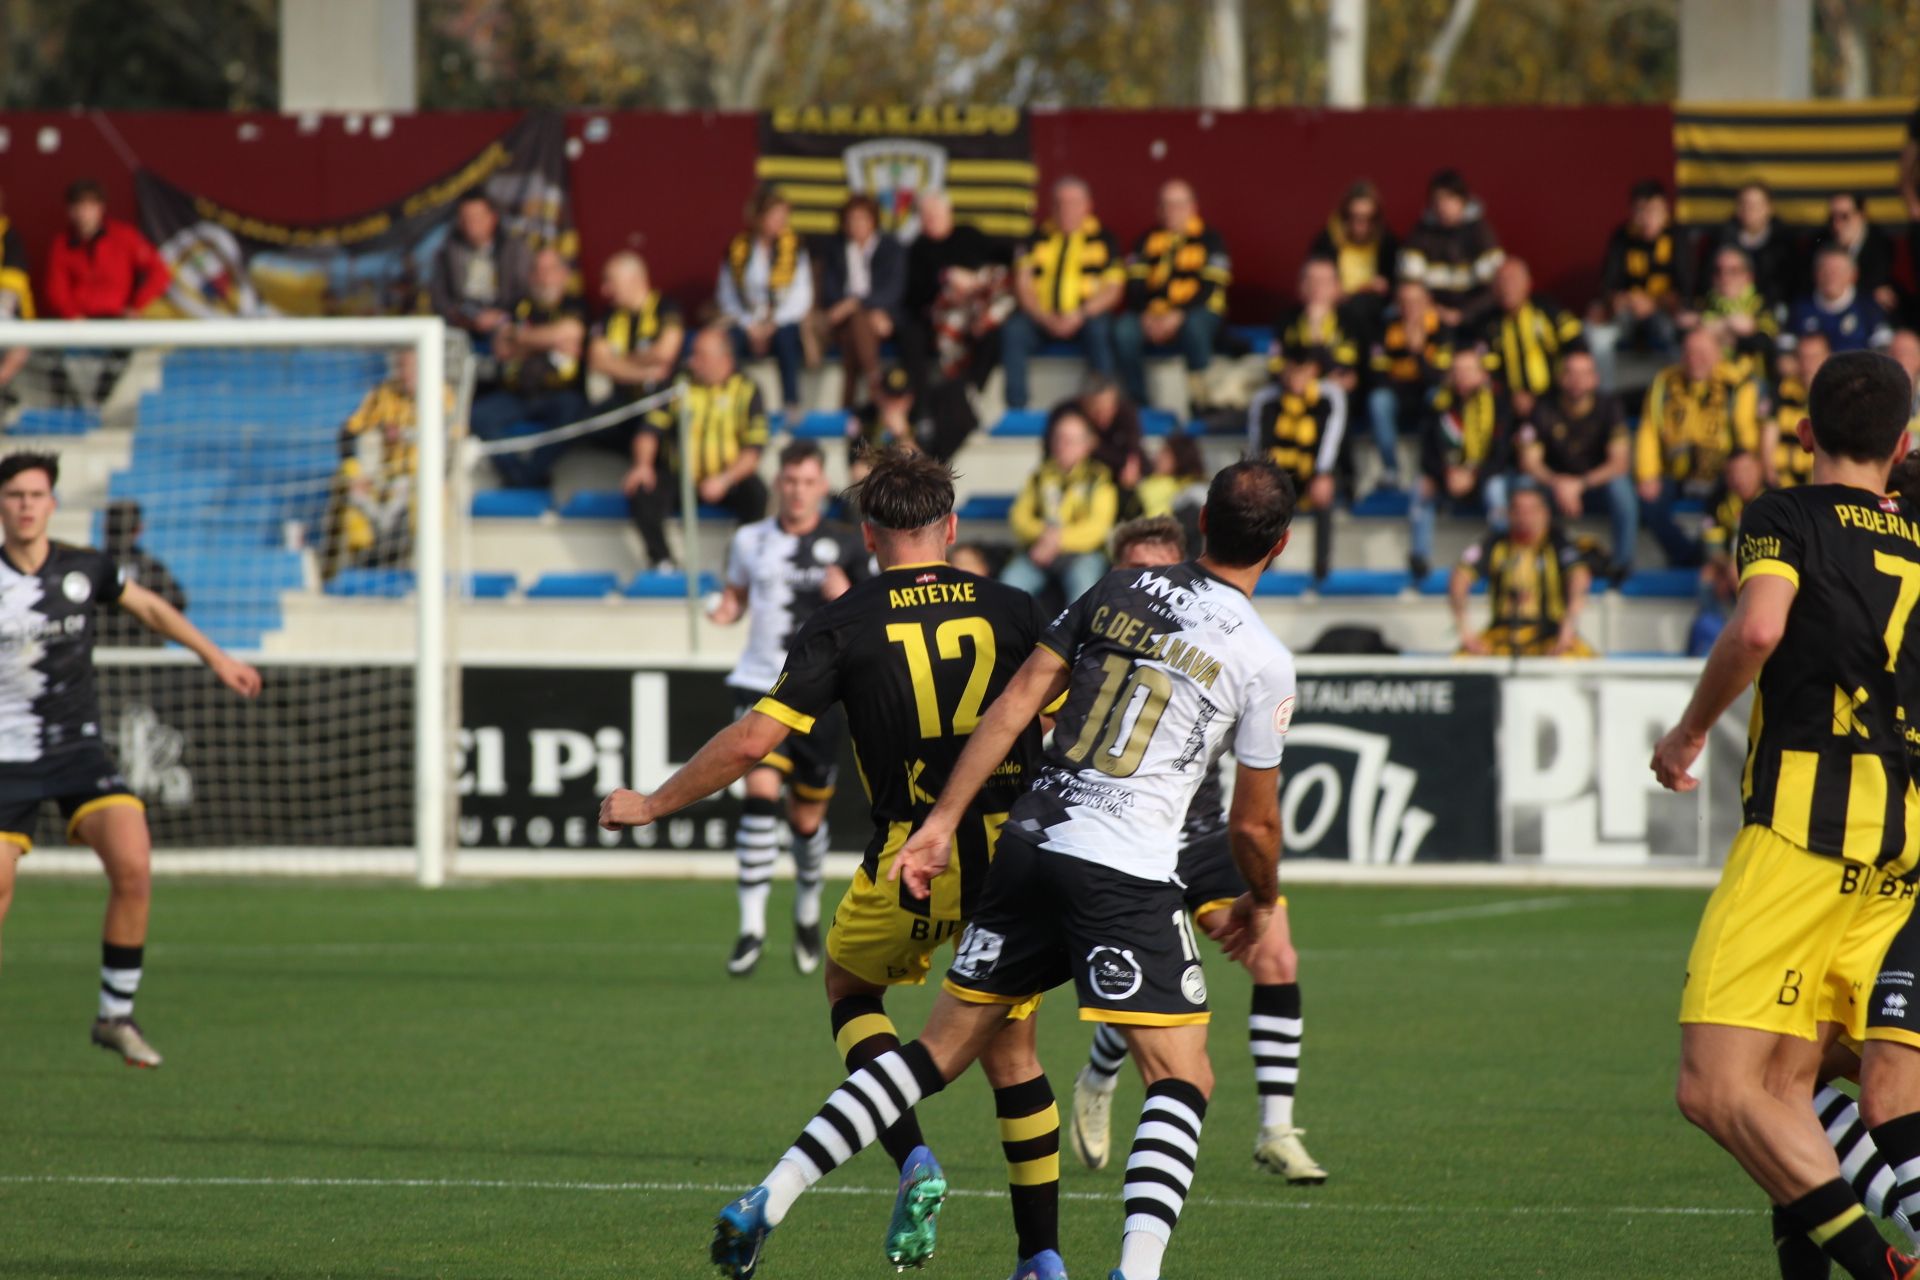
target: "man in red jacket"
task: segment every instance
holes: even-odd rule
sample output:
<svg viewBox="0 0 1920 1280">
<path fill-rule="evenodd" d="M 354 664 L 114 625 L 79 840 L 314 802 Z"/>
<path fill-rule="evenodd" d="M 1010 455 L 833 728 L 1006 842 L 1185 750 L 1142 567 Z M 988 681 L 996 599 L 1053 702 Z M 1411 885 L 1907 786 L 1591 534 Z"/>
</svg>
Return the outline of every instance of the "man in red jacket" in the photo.
<svg viewBox="0 0 1920 1280">
<path fill-rule="evenodd" d="M 118 318 L 136 315 L 168 289 L 171 271 L 152 243 L 132 224 L 107 218 L 103 190 L 96 181 L 85 179 L 72 183 L 67 192 L 68 229 L 55 238 L 48 255 L 44 292 L 47 313 L 60 319 Z"/>
</svg>

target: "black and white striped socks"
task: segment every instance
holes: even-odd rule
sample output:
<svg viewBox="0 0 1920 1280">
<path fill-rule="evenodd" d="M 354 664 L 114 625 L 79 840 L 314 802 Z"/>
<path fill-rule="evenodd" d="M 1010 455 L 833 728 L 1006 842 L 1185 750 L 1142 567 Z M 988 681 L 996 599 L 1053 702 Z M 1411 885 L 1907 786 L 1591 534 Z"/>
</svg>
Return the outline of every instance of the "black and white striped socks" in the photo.
<svg viewBox="0 0 1920 1280">
<path fill-rule="evenodd" d="M 1113 1024 L 1097 1022 L 1090 1051 L 1087 1072 L 1088 1083 L 1097 1089 L 1108 1090 L 1113 1088 L 1118 1074 L 1127 1059 L 1129 1049 L 1123 1036 Z"/>
<path fill-rule="evenodd" d="M 764 938 L 767 932 L 766 917 L 777 853 L 778 801 L 768 798 L 748 797 L 743 804 L 736 835 L 737 883 L 741 934 Z"/>
<path fill-rule="evenodd" d="M 1853 1098 L 1831 1085 L 1824 1085 L 1814 1095 L 1814 1108 L 1839 1160 L 1841 1175 L 1853 1188 L 1867 1211 L 1877 1217 L 1887 1217 L 1892 1207 L 1888 1201 L 1896 1185 L 1895 1173 L 1877 1150 Z"/>
<path fill-rule="evenodd" d="M 1262 1129 L 1292 1128 L 1303 1030 L 1300 989 L 1296 983 L 1254 986 L 1250 1024 L 1250 1047 L 1254 1062 Z"/>
<path fill-rule="evenodd" d="M 107 1019 L 131 1016 L 142 975 L 144 946 L 122 946 L 103 941 L 100 996 L 98 1007 L 98 1018 Z"/>
<path fill-rule="evenodd" d="M 916 1040 L 878 1058 L 852 1074 L 830 1097 L 763 1182 L 769 1193 L 766 1214 L 769 1225 L 777 1225 L 800 1194 L 869 1145 L 926 1097 L 942 1090 L 947 1084 L 926 1049 Z"/>
<path fill-rule="evenodd" d="M 1148 1086 L 1141 1119 L 1127 1163 L 1124 1184 L 1125 1222 L 1119 1273 L 1123 1280 L 1159 1280 L 1162 1259 L 1191 1187 L 1207 1100 L 1198 1087 L 1184 1080 L 1165 1079 Z"/>
<path fill-rule="evenodd" d="M 793 847 L 796 892 L 794 911 L 794 921 L 801 926 L 817 926 L 821 918 L 821 904 L 824 876 L 824 863 L 829 844 L 828 825 L 823 821 L 815 831 L 805 836 L 795 831 Z"/>
</svg>

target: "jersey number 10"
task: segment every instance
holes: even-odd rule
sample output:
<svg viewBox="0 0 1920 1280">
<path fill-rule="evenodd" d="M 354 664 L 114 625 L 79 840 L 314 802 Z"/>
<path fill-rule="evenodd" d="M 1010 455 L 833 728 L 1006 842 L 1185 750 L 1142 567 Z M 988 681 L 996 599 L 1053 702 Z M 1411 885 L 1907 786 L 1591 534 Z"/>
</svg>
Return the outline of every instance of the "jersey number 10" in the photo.
<svg viewBox="0 0 1920 1280">
<path fill-rule="evenodd" d="M 984 616 L 955 617 L 940 623 L 934 630 L 934 649 L 930 652 L 923 623 L 892 623 L 886 627 L 887 640 L 902 647 L 913 687 L 920 736 L 925 739 L 943 737 L 938 694 L 933 672 L 932 652 L 937 652 L 941 660 L 954 661 L 962 658 L 962 639 L 972 640 L 972 668 L 953 715 L 951 730 L 955 737 L 970 734 L 977 726 L 996 659 L 997 645 L 991 625 Z"/>
<path fill-rule="evenodd" d="M 1120 656 L 1110 654 L 1103 659 L 1104 679 L 1079 735 L 1065 756 L 1076 765 L 1086 761 L 1091 751 L 1093 766 L 1112 777 L 1129 777 L 1136 772 L 1173 691 L 1171 677 L 1159 668 L 1137 665 Z"/>
</svg>

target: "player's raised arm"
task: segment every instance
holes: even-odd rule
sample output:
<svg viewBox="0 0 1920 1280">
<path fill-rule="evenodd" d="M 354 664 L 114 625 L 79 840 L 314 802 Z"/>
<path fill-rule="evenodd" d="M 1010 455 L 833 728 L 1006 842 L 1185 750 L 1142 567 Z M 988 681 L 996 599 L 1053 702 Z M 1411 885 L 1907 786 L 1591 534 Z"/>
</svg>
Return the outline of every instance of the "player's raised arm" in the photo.
<svg viewBox="0 0 1920 1280">
<path fill-rule="evenodd" d="M 130 581 L 124 587 L 117 603 L 150 630 L 189 649 L 229 688 L 244 697 L 252 698 L 259 694 L 262 683 L 261 676 L 254 667 L 227 654 L 209 639 L 175 607 L 156 593 Z"/>
<path fill-rule="evenodd" d="M 1038 646 L 975 727 L 932 811 L 905 844 L 889 871 L 889 879 L 903 879 L 916 898 L 928 897 L 933 879 L 946 869 L 951 853 L 951 842 L 960 820 L 993 771 L 1004 761 L 1020 735 L 1046 707 L 1054 705 L 1066 688 L 1070 671 L 1058 654 L 1044 645 Z"/>
<path fill-rule="evenodd" d="M 791 728 L 760 710 L 752 710 L 715 734 L 655 792 L 647 796 L 624 788 L 607 795 L 600 809 L 599 824 L 611 831 L 654 823 L 725 788 L 748 773 L 787 738 Z"/>
</svg>

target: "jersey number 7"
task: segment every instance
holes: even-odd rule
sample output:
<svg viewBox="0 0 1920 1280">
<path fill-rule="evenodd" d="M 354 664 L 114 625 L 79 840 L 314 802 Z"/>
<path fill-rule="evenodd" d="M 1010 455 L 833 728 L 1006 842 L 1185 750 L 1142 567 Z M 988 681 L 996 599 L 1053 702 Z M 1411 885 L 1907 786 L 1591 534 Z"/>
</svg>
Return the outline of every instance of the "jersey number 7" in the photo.
<svg viewBox="0 0 1920 1280">
<path fill-rule="evenodd" d="M 955 737 L 970 734 L 977 726 L 998 653 L 992 626 L 985 617 L 969 616 L 944 620 L 934 629 L 933 648 L 930 652 L 923 623 L 892 623 L 886 627 L 887 640 L 902 647 L 913 687 L 920 737 L 929 739 L 943 736 L 937 686 L 934 678 L 932 652 L 937 652 L 941 660 L 954 661 L 962 658 L 962 640 L 972 641 L 972 668 L 953 714 L 951 732 Z"/>
<path fill-rule="evenodd" d="M 1898 592 L 1885 632 L 1888 658 L 1885 671 L 1896 671 L 1896 662 L 1912 612 L 1920 599 L 1920 564 L 1880 551 L 1874 551 L 1875 570 L 1898 581 Z"/>
</svg>

